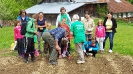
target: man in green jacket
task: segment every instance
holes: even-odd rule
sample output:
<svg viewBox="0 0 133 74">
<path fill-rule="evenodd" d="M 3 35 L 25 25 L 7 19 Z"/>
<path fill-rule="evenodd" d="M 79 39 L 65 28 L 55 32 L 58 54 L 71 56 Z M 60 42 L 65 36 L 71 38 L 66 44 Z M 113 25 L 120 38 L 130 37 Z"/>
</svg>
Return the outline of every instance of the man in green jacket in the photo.
<svg viewBox="0 0 133 74">
<path fill-rule="evenodd" d="M 27 23 L 26 30 L 25 38 L 26 36 L 26 53 L 24 58 L 24 62 L 27 63 L 28 63 L 28 57 L 30 53 L 31 56 L 31 60 L 33 63 L 35 59 L 34 52 L 34 35 L 37 35 L 37 33 L 35 29 L 35 21 L 36 17 L 33 15 L 31 19 L 30 17 Z"/>
</svg>

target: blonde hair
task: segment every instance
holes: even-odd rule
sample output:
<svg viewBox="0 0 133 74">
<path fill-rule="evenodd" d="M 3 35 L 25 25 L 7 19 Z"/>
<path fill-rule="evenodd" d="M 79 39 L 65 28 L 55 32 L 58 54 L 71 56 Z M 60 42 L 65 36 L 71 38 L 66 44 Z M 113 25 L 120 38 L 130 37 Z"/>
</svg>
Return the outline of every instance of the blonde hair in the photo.
<svg viewBox="0 0 133 74">
<path fill-rule="evenodd" d="M 46 28 L 49 29 L 51 28 L 51 23 L 47 23 Z"/>
<path fill-rule="evenodd" d="M 102 26 L 103 24 L 103 23 L 102 19 L 99 19 L 97 24 L 99 27 L 99 21 L 101 21 Z"/>
</svg>

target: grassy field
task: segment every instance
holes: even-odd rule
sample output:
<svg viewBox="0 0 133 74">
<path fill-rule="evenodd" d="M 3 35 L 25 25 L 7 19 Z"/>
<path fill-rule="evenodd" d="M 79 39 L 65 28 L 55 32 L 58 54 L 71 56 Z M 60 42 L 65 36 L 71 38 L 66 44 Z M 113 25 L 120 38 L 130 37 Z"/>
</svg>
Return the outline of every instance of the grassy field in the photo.
<svg viewBox="0 0 133 74">
<path fill-rule="evenodd" d="M 117 32 L 114 37 L 114 50 L 112 51 L 117 52 L 121 54 L 128 55 L 129 55 L 133 56 L 133 48 L 132 50 L 133 46 L 133 33 L 132 35 L 133 29 L 132 31 L 133 27 L 133 23 L 129 23 L 120 21 L 119 20 L 117 21 L 118 25 Z M 10 50 L 10 47 L 11 43 L 15 42 L 14 41 L 13 32 L 13 28 L 15 27 L 2 27 L 4 28 L 0 28 L 0 50 Z M 75 51 L 75 45 L 73 44 L 73 40 L 71 40 L 71 48 L 72 50 L 70 51 Z M 105 50 L 108 51 L 109 47 L 109 39 L 108 41 L 107 39 L 106 44 Z M 95 23 L 97 23 L 98 19 L 95 19 Z M 37 44 L 36 42 L 36 46 L 37 48 Z M 56 26 L 51 27 L 53 28 Z"/>
</svg>

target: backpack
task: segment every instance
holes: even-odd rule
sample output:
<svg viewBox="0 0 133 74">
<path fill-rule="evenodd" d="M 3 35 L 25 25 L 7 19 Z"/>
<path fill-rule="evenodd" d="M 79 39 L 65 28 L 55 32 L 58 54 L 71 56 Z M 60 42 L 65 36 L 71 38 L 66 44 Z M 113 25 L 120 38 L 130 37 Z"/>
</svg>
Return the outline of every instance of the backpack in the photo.
<svg viewBox="0 0 133 74">
<path fill-rule="evenodd" d="M 27 22 L 23 23 L 23 25 L 21 27 L 21 32 L 20 30 L 21 35 L 26 35 L 24 34 L 28 31 L 26 31 Z M 33 26 L 33 22 L 31 27 L 32 29 Z"/>
<path fill-rule="evenodd" d="M 25 35 L 26 31 L 27 22 L 26 24 L 26 22 L 22 24 L 24 25 L 21 26 L 21 32 L 20 30 L 21 35 Z"/>
</svg>

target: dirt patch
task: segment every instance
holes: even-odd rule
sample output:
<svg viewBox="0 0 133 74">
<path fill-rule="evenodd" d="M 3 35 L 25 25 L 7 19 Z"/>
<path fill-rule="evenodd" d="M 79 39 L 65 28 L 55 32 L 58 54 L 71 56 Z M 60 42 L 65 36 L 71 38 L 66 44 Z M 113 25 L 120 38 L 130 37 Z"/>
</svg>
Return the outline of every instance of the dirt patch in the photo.
<svg viewBox="0 0 133 74">
<path fill-rule="evenodd" d="M 37 57 L 35 62 L 33 64 L 32 62 L 28 63 L 24 63 L 22 58 L 16 57 L 15 56 L 11 57 L 0 57 L 0 74 L 133 74 L 133 58 L 129 56 L 122 56 L 118 54 L 113 53 L 111 54 L 107 53 L 109 54 L 98 54 L 96 58 L 90 57 L 92 56 L 86 57 L 85 58 L 86 60 L 85 64 L 77 64 L 76 65 L 77 55 L 72 55 L 72 58 L 69 60 L 67 60 L 67 58 L 62 59 L 58 59 L 58 65 L 52 66 L 54 65 L 49 65 L 47 59 L 46 61 L 46 57 L 43 55 L 41 55 Z"/>
</svg>

